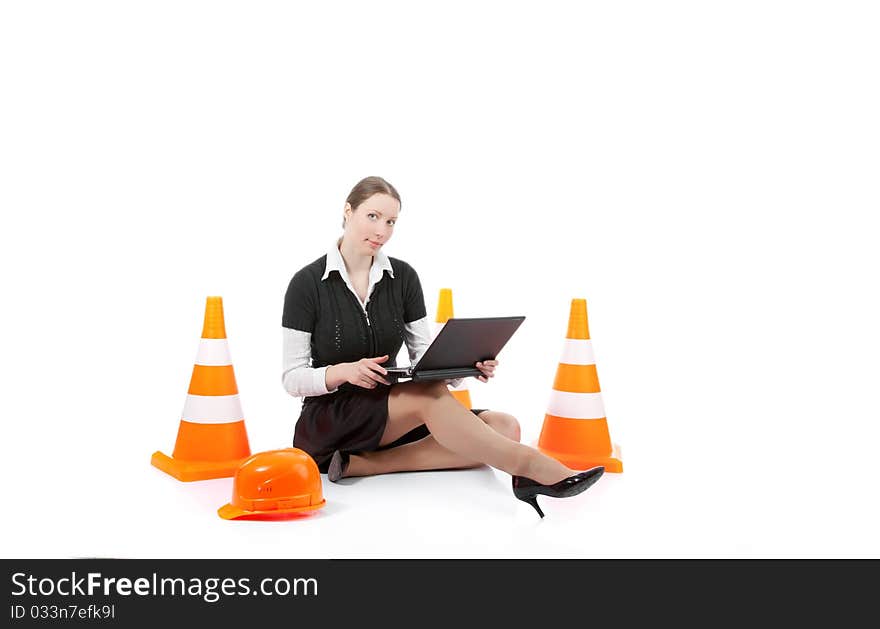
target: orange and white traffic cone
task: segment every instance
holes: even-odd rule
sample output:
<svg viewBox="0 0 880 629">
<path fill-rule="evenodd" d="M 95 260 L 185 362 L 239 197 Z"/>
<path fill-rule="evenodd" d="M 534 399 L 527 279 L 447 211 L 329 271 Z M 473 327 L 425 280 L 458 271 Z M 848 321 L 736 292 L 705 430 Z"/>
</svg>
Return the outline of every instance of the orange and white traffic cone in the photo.
<svg viewBox="0 0 880 629">
<path fill-rule="evenodd" d="M 243 414 L 226 337 L 222 297 L 207 297 L 203 330 L 172 458 L 158 451 L 152 455 L 151 464 L 181 481 L 192 481 L 232 477 L 244 459 L 251 455 Z"/>
<path fill-rule="evenodd" d="M 612 444 L 606 418 L 589 331 L 585 299 L 572 299 L 567 335 L 538 443 L 538 449 L 573 469 L 585 470 L 597 466 L 604 466 L 607 472 L 623 472 L 619 446 Z"/>
<path fill-rule="evenodd" d="M 441 288 L 439 294 L 437 312 L 435 322 L 436 324 L 434 336 L 435 338 L 441 331 L 449 319 L 454 317 L 452 290 L 448 288 Z M 465 408 L 470 409 L 472 408 L 471 400 L 469 391 L 467 387 L 462 384 L 456 387 L 450 386 L 448 388 L 453 397 L 461 403 Z"/>
</svg>

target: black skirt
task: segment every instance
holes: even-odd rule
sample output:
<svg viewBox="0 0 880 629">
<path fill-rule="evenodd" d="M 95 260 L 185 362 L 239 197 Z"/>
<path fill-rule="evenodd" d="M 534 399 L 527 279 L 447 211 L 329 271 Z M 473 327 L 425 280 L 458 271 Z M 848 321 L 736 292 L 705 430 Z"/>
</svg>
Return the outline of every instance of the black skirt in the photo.
<svg viewBox="0 0 880 629">
<path fill-rule="evenodd" d="M 384 446 L 379 446 L 388 418 L 388 398 L 392 387 L 378 386 L 372 389 L 358 387 L 346 390 L 342 388 L 333 394 L 305 398 L 294 432 L 293 446 L 305 451 L 314 459 L 322 473 L 326 473 L 331 458 L 335 450 L 352 453 L 383 450 L 419 440 L 430 434 L 425 424 L 420 425 L 393 442 Z M 477 415 L 487 409 L 470 409 Z"/>
</svg>

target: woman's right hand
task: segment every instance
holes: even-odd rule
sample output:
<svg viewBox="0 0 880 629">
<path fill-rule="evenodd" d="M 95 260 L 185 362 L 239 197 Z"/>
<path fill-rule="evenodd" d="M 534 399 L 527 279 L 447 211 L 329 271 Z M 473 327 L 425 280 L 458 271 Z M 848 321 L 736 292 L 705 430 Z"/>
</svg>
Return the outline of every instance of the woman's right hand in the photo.
<svg viewBox="0 0 880 629">
<path fill-rule="evenodd" d="M 345 378 L 345 381 L 355 385 L 370 389 L 375 388 L 379 383 L 390 385 L 391 383 L 383 377 L 388 372 L 379 364 L 386 362 L 390 356 L 385 355 L 374 358 L 364 358 L 356 362 L 343 364 L 343 370 L 340 375 Z"/>
</svg>

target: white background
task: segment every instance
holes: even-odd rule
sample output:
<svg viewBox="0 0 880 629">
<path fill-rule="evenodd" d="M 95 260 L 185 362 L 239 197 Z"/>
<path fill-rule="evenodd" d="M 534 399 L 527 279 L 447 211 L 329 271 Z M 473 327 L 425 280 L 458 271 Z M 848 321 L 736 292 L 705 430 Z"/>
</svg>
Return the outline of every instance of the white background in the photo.
<svg viewBox="0 0 880 629">
<path fill-rule="evenodd" d="M 0 334 L 3 523 L 0 556 L 15 557 L 880 557 L 878 363 L 877 217 L 880 132 L 878 9 L 871 2 L 555 2 L 339 3 L 151 2 L 5 2 L 0 12 L 0 194 L 3 283 Z M 432 316 L 440 287 L 453 288 L 456 316 L 526 315 L 490 384 L 468 381 L 474 405 L 514 413 L 531 444 L 540 432 L 573 297 L 585 297 L 612 439 L 623 447 L 624 468 L 573 500 L 543 499 L 545 520 L 511 495 L 508 475 L 489 469 L 370 477 L 345 485 L 323 484 L 328 507 L 309 519 L 278 523 L 226 522 L 215 511 L 231 497 L 231 479 L 183 484 L 149 466 L 154 450 L 172 451 L 201 329 L 206 295 L 224 297 L 227 332 L 253 452 L 289 446 L 300 404 L 280 387 L 282 303 L 288 280 L 339 235 L 344 199 L 353 184 L 367 174 L 387 177 L 401 192 L 404 210 L 387 251 L 418 269 Z"/>
</svg>

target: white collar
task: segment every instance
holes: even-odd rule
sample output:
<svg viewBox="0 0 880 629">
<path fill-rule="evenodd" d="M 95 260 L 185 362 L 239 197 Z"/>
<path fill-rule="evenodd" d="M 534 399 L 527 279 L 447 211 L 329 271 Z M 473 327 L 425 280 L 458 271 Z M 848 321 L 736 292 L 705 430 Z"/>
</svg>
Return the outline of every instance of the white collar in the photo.
<svg viewBox="0 0 880 629">
<path fill-rule="evenodd" d="M 349 278 L 339 247 L 342 239 L 337 239 L 328 251 L 326 261 L 325 271 L 321 279 L 326 280 L 332 270 L 337 270 L 346 282 L 349 283 Z M 370 269 L 370 285 L 374 284 L 381 279 L 383 272 L 387 269 L 393 280 L 394 276 L 393 268 L 387 255 L 380 249 L 374 256 L 373 263 Z"/>
</svg>

